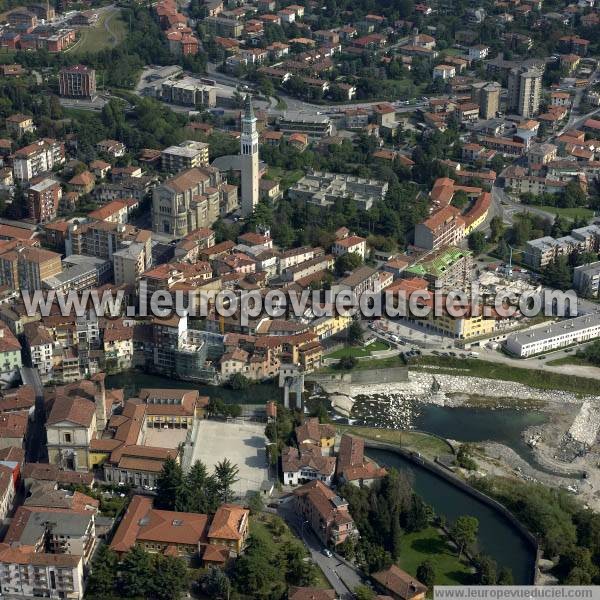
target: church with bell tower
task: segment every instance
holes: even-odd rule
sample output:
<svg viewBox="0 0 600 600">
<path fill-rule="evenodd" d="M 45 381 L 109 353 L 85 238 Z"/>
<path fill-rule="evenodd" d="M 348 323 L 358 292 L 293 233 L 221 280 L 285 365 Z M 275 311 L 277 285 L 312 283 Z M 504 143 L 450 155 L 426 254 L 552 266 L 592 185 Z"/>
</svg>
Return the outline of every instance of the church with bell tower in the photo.
<svg viewBox="0 0 600 600">
<path fill-rule="evenodd" d="M 242 118 L 241 147 L 241 210 L 243 218 L 251 215 L 259 201 L 259 137 L 256 126 L 257 120 L 254 114 L 250 94 L 246 98 L 244 114 Z"/>
</svg>

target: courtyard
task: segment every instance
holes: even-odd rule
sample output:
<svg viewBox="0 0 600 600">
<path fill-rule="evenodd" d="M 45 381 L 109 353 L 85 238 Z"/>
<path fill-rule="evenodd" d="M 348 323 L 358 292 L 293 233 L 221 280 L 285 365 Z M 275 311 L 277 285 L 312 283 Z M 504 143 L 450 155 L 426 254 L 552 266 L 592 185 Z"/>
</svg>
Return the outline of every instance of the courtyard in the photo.
<svg viewBox="0 0 600 600">
<path fill-rule="evenodd" d="M 252 491 L 259 491 L 262 483 L 268 479 L 268 469 L 265 444 L 267 441 L 264 434 L 265 423 L 240 422 L 225 422 L 209 420 L 200 420 L 197 425 L 191 462 L 198 460 L 202 461 L 211 473 L 214 468 L 215 464 L 226 458 L 239 467 L 239 480 L 234 487 L 234 492 L 241 497 Z"/>
<path fill-rule="evenodd" d="M 172 449 L 176 449 L 180 444 L 185 442 L 188 433 L 188 429 L 165 428 L 158 428 L 148 427 L 144 433 L 143 441 L 142 444 L 147 446 Z"/>
</svg>

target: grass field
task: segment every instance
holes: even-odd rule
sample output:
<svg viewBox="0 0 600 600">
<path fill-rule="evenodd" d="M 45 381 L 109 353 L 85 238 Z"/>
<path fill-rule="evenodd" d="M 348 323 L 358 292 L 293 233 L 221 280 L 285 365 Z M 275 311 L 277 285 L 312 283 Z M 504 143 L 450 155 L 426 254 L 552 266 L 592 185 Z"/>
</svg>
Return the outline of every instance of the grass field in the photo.
<svg viewBox="0 0 600 600">
<path fill-rule="evenodd" d="M 97 52 L 105 49 L 114 47 L 120 43 L 124 39 L 127 32 L 127 24 L 122 20 L 120 9 L 116 8 L 101 13 L 95 26 L 87 28 L 81 29 L 81 37 L 72 50 L 72 55 L 79 55 Z"/>
<path fill-rule="evenodd" d="M 594 216 L 594 211 L 590 209 L 582 207 L 570 208 L 562 208 L 551 206 L 544 205 L 537 208 L 541 208 L 540 209 L 550 213 L 568 218 L 573 219 L 573 220 L 582 218 L 589 219 Z"/>
<path fill-rule="evenodd" d="M 420 564 L 426 560 L 432 561 L 435 569 L 435 583 L 439 585 L 468 585 L 472 579 L 471 571 L 468 565 L 458 560 L 456 554 L 448 544 L 446 538 L 436 529 L 431 527 L 421 531 L 407 534 L 402 537 L 400 557 L 398 564 L 401 568 L 414 576 Z"/>
<path fill-rule="evenodd" d="M 411 431 L 404 431 L 356 426 L 339 425 L 337 428 L 341 433 L 348 432 L 369 439 L 398 445 L 404 448 L 418 452 L 428 458 L 434 458 L 441 455 L 451 453 L 451 446 L 440 438 L 423 433 Z"/>
<path fill-rule="evenodd" d="M 372 352 L 385 350 L 389 350 L 389 345 L 380 340 L 378 340 L 366 346 L 355 347 L 353 346 L 341 348 L 327 355 L 326 358 L 330 358 L 337 359 L 347 357 L 365 357 L 370 356 Z"/>
<path fill-rule="evenodd" d="M 357 370 L 389 368 L 403 366 L 407 365 L 399 355 L 383 359 L 379 359 L 371 358 L 373 359 L 359 361 L 353 370 Z M 339 373 L 340 371 L 334 367 L 325 367 L 319 370 L 320 373 Z"/>
<path fill-rule="evenodd" d="M 461 375 L 518 382 L 535 388 L 547 390 L 562 390 L 584 395 L 586 394 L 597 395 L 598 380 L 588 378 L 566 375 L 539 370 L 517 368 L 510 365 L 496 363 L 474 359 L 461 359 L 450 357 L 423 356 L 418 359 L 415 366 L 422 365 L 437 366 L 440 372 L 446 372 Z"/>
<path fill-rule="evenodd" d="M 589 366 L 596 366 L 588 361 L 584 358 L 579 357 L 574 354 L 562 357 L 557 359 L 546 361 L 546 364 L 550 366 L 572 365 Z"/>
</svg>

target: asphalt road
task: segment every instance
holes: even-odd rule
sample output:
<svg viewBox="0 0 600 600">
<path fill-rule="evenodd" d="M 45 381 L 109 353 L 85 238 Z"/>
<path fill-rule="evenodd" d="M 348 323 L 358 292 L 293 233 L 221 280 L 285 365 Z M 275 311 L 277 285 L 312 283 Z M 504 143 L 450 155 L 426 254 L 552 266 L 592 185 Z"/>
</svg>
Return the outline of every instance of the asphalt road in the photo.
<svg viewBox="0 0 600 600">
<path fill-rule="evenodd" d="M 313 562 L 319 566 L 332 587 L 342 600 L 348 600 L 353 598 L 353 590 L 363 582 L 359 572 L 340 560 L 335 554 L 331 557 L 325 556 L 322 551 L 324 546 L 314 534 L 306 522 L 292 510 L 287 501 L 279 505 L 278 513 L 302 541 L 309 551 Z"/>
</svg>

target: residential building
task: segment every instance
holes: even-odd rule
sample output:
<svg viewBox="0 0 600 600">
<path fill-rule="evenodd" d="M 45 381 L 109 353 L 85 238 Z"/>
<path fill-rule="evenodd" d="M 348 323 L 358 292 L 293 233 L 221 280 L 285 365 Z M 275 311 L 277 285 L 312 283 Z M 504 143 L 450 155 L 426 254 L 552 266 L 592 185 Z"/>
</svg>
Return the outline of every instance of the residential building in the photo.
<svg viewBox="0 0 600 600">
<path fill-rule="evenodd" d="M 349 253 L 354 253 L 361 257 L 362 261 L 366 258 L 367 240 L 359 236 L 348 236 L 348 237 L 335 241 L 332 247 L 332 254 L 337 257 Z"/>
<path fill-rule="evenodd" d="M 316 480 L 305 484 L 293 491 L 296 513 L 306 520 L 315 534 L 325 546 L 336 546 L 343 542 L 349 537 L 357 534 L 357 529 L 349 512 L 347 501 L 337 495 L 321 481 Z"/>
<path fill-rule="evenodd" d="M 99 152 L 104 153 L 113 158 L 118 158 L 124 156 L 126 153 L 126 147 L 123 143 L 116 140 L 107 139 L 99 141 L 96 145 L 96 147 Z"/>
<path fill-rule="evenodd" d="M 112 254 L 113 264 L 114 280 L 116 285 L 128 284 L 129 285 L 135 285 L 139 277 L 146 269 L 146 248 L 145 244 L 138 242 L 132 242 L 124 244 L 122 248 Z"/>
<path fill-rule="evenodd" d="M 33 121 L 33 117 L 21 114 L 15 114 L 5 118 L 5 125 L 7 132 L 17 137 L 20 137 L 26 133 L 32 133 L 36 130 Z"/>
<path fill-rule="evenodd" d="M 506 337 L 505 346 L 508 351 L 520 358 L 526 358 L 531 356 L 590 341 L 600 337 L 600 315 L 593 313 L 569 319 L 565 319 L 553 324 L 536 327 L 510 334 Z"/>
<path fill-rule="evenodd" d="M 22 448 L 26 447 L 28 435 L 29 415 L 27 411 L 0 413 L 0 449 L 4 450 L 11 447 Z M 0 375 L 5 384 L 7 383 L 5 376 L 5 364 L 3 360 L 5 352 L 0 352 L 0 358 L 2 369 Z"/>
<path fill-rule="evenodd" d="M 231 556 L 239 556 L 244 551 L 249 533 L 249 522 L 250 510 L 234 504 L 223 504 L 217 510 L 212 520 L 207 536 L 209 545 L 213 551 L 217 549 L 227 552 Z"/>
<path fill-rule="evenodd" d="M 378 467 L 377 464 L 367 459 L 364 455 L 364 439 L 347 434 L 343 434 L 341 440 L 337 460 L 336 475 L 340 483 L 349 483 L 360 486 L 372 484 L 375 480 L 385 476 L 387 472 L 384 468 Z"/>
<path fill-rule="evenodd" d="M 54 339 L 44 326 L 36 322 L 25 324 L 24 331 L 24 337 L 30 360 L 33 367 L 37 369 L 43 383 L 50 381 L 53 375 L 53 353 Z"/>
<path fill-rule="evenodd" d="M 68 598 L 72 600 L 82 600 L 84 592 L 84 565 L 83 557 L 71 554 L 53 553 L 38 550 L 32 545 L 13 546 L 3 542 L 0 546 L 0 566 L 1 590 L 6 596 L 15 595 L 19 597 L 31 597 Z"/>
<path fill-rule="evenodd" d="M 171 146 L 161 151 L 161 163 L 162 169 L 171 173 L 175 173 L 187 169 L 204 166 L 208 166 L 209 160 L 208 144 L 203 142 L 199 142 L 188 140 L 176 146 Z"/>
<path fill-rule="evenodd" d="M 216 89 L 214 85 L 206 80 L 201 80 L 191 77 L 185 77 L 181 79 L 171 80 L 163 82 L 161 88 L 160 97 L 163 101 L 174 104 L 185 106 L 208 108 L 216 106 Z"/>
<path fill-rule="evenodd" d="M 405 269 L 400 275 L 404 278 L 418 277 L 426 280 L 431 290 L 435 289 L 448 291 L 460 289 L 465 290 L 470 286 L 473 262 L 471 252 L 455 246 L 448 246 L 440 249 L 436 252 L 427 255 Z"/>
<path fill-rule="evenodd" d="M 426 586 L 394 564 L 384 570 L 372 573 L 371 576 L 375 582 L 378 589 L 382 594 L 395 600 L 425 600 L 427 590 Z"/>
<path fill-rule="evenodd" d="M 281 461 L 284 485 L 296 485 L 305 483 L 309 481 L 317 480 L 321 481 L 327 485 L 331 485 L 335 473 L 336 463 L 336 458 L 329 456 L 323 456 L 320 449 L 316 446 L 308 446 L 298 449 L 294 447 L 286 447 L 283 452 Z"/>
<path fill-rule="evenodd" d="M 0 252 L 0 283 L 16 290 L 24 289 L 33 290 L 41 290 L 43 280 L 58 274 L 62 271 L 61 255 L 51 251 L 26 245 L 17 245 Z"/>
<path fill-rule="evenodd" d="M 344 199 L 355 201 L 359 208 L 367 211 L 375 204 L 384 198 L 388 189 L 388 182 L 366 179 L 350 175 L 345 175 L 323 172 L 313 171 L 304 176 L 288 190 L 289 197 L 295 200 L 299 200 L 319 206 L 326 207 L 334 205 L 336 201 Z"/>
<path fill-rule="evenodd" d="M 81 64 L 63 68 L 59 72 L 59 94 L 64 97 L 79 98 L 94 98 L 96 94 L 96 85 L 95 70 Z"/>
<path fill-rule="evenodd" d="M 508 110 L 513 111 L 522 116 L 529 118 L 537 114 L 539 110 L 542 88 L 542 79 L 543 71 L 536 67 L 517 67 L 510 69 L 508 75 Z"/>
<path fill-rule="evenodd" d="M 318 418 L 312 417 L 308 417 L 301 425 L 297 426 L 295 430 L 296 440 L 301 450 L 304 448 L 318 447 L 323 455 L 330 455 L 333 451 L 335 440 L 335 428 L 328 424 L 320 424 Z"/>
<path fill-rule="evenodd" d="M 415 225 L 414 241 L 415 245 L 426 250 L 435 250 L 442 247 L 459 243 L 464 237 L 464 230 L 465 224 L 458 209 L 453 206 L 447 205 L 435 212 L 423 222 Z"/>
<path fill-rule="evenodd" d="M 44 138 L 33 143 L 16 151 L 13 158 L 13 166 L 14 176 L 21 181 L 28 181 L 37 176 L 52 170 L 56 166 L 63 164 L 65 160 L 64 148 L 63 144 L 55 140 L 48 138 Z"/>
<path fill-rule="evenodd" d="M 330 118 L 325 115 L 318 115 L 314 113 L 306 113 L 290 111 L 286 111 L 283 116 L 279 118 L 278 123 L 280 131 L 287 133 L 303 133 L 313 138 L 318 138 L 331 135 L 333 130 Z"/>
<path fill-rule="evenodd" d="M 45 223 L 56 218 L 60 201 L 62 197 L 62 189 L 60 183 L 54 179 L 50 178 L 46 178 L 41 181 L 29 187 L 27 193 L 29 217 L 37 223 Z"/>
<path fill-rule="evenodd" d="M 537 270 L 543 269 L 547 265 L 556 259 L 562 256 L 570 257 L 573 254 L 587 252 L 597 252 L 600 247 L 600 226 L 594 224 L 572 230 L 570 234 L 557 239 L 547 236 L 533 240 L 527 241 L 523 255 L 524 263 Z"/>
<path fill-rule="evenodd" d="M 127 223 L 130 214 L 134 209 L 138 208 L 139 204 L 135 199 L 127 199 L 125 200 L 115 200 L 111 201 L 99 208 L 88 213 L 88 219 L 122 224 Z"/>
<path fill-rule="evenodd" d="M 481 84 L 475 84 L 472 86 L 471 97 L 473 101 L 478 103 L 479 107 L 479 115 L 481 118 L 486 120 L 495 118 L 500 108 L 500 101 L 501 85 L 495 82 Z"/>
<path fill-rule="evenodd" d="M 579 266 L 574 268 L 573 277 L 573 287 L 584 297 L 598 297 L 600 289 L 600 261 L 596 261 L 588 264 Z"/>
<path fill-rule="evenodd" d="M 338 596 L 334 589 L 325 589 L 313 587 L 300 587 L 290 586 L 288 593 L 288 600 L 337 600 Z"/>
</svg>

